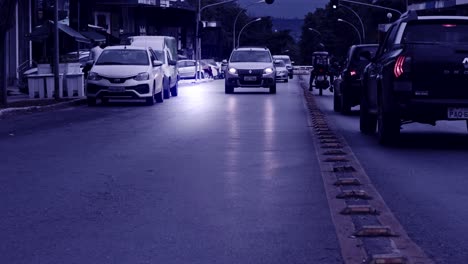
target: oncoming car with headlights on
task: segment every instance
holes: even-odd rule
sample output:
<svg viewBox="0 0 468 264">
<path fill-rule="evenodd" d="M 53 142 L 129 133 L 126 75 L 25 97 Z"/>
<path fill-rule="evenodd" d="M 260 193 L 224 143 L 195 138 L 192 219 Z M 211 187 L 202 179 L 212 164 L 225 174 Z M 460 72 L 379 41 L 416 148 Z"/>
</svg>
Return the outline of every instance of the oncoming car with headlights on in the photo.
<svg viewBox="0 0 468 264">
<path fill-rule="evenodd" d="M 272 56 L 268 48 L 256 47 L 239 47 L 232 51 L 228 64 L 225 79 L 225 93 L 228 94 L 233 93 L 235 87 L 244 87 L 242 88 L 258 87 L 269 88 L 269 92 L 273 94 L 276 93 L 276 71 Z"/>
<path fill-rule="evenodd" d="M 97 99 L 101 99 L 102 103 L 106 103 L 110 99 L 144 99 L 147 105 L 152 105 L 156 102 L 163 102 L 163 73 L 161 68 L 162 62 L 156 59 L 156 55 L 151 49 L 143 47 L 127 46 L 112 46 L 105 48 L 91 69 L 88 76 L 87 91 L 87 99 L 88 105 L 95 105 Z"/>
</svg>

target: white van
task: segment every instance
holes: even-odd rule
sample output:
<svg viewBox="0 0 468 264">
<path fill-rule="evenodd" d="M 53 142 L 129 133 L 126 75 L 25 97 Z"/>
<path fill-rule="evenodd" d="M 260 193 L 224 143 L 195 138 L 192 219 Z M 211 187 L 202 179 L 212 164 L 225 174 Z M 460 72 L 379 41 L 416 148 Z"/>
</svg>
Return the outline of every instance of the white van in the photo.
<svg viewBox="0 0 468 264">
<path fill-rule="evenodd" d="M 155 53 L 158 60 L 163 62 L 162 68 L 164 73 L 163 83 L 164 91 L 164 98 L 167 99 L 171 96 L 178 96 L 178 81 L 179 79 L 177 65 L 177 42 L 174 37 L 166 36 L 132 36 L 128 38 L 130 45 L 135 46 L 142 46 L 147 48 L 151 48 Z"/>
</svg>

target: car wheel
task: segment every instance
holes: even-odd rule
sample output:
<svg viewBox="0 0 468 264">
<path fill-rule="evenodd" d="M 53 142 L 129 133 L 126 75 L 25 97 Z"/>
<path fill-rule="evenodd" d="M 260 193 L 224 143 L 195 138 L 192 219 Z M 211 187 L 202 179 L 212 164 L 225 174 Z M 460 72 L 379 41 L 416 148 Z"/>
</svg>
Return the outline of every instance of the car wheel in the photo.
<svg viewBox="0 0 468 264">
<path fill-rule="evenodd" d="M 162 90 L 154 95 L 154 97 L 156 101 L 156 102 L 161 103 L 163 103 L 164 102 L 163 89 Z M 154 87 L 156 87 L 156 84 L 154 84 Z"/>
<path fill-rule="evenodd" d="M 362 96 L 361 95 L 360 110 L 360 129 L 361 133 L 366 134 L 374 134 L 376 131 L 377 121 L 377 117 L 374 115 L 369 113 L 369 109 L 367 100 Z"/>
<path fill-rule="evenodd" d="M 177 84 L 173 85 L 175 86 L 171 88 L 170 93 L 171 91 L 171 96 L 175 97 L 178 96 L 178 82 L 175 83 Z"/>
<path fill-rule="evenodd" d="M 341 114 L 346 115 L 350 113 L 351 111 L 351 107 L 349 103 L 349 101 L 346 95 L 346 93 L 342 88 L 341 90 L 341 94 L 340 98 L 341 102 L 341 111 L 340 109 Z"/>
<path fill-rule="evenodd" d="M 169 99 L 170 97 L 170 79 L 168 78 L 164 78 L 163 81 L 163 93 L 164 99 Z"/>
<path fill-rule="evenodd" d="M 274 85 L 270 86 L 269 91 L 270 94 L 276 94 L 276 82 Z"/>
<path fill-rule="evenodd" d="M 86 101 L 88 106 L 96 106 L 96 98 L 92 97 L 87 97 Z"/>
<path fill-rule="evenodd" d="M 397 115 L 393 113 L 389 112 L 385 112 L 383 104 L 385 103 L 381 95 L 379 98 L 378 112 L 377 123 L 377 130 L 379 143 L 382 145 L 389 145 L 397 141 L 397 139 L 400 133 L 400 121 Z"/>
<path fill-rule="evenodd" d="M 225 84 L 225 94 L 230 94 L 234 92 L 234 87 L 227 84 Z"/>
<path fill-rule="evenodd" d="M 284 81 L 286 83 L 290 82 L 289 81 L 287 77 Z"/>
<path fill-rule="evenodd" d="M 339 95 L 338 94 L 338 89 L 335 89 L 334 93 L 333 94 L 333 110 L 336 112 L 341 112 L 341 99 Z"/>
</svg>

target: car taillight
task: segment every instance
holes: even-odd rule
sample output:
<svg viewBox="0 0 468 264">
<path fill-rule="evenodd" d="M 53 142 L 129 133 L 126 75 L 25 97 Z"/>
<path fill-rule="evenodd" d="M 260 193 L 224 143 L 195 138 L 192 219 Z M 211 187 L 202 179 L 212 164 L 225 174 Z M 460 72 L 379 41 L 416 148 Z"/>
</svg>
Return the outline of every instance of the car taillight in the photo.
<svg viewBox="0 0 468 264">
<path fill-rule="evenodd" d="M 398 57 L 395 63 L 394 70 L 394 74 L 396 78 L 398 78 L 405 73 L 409 73 L 410 71 L 411 58 L 402 55 Z"/>
<path fill-rule="evenodd" d="M 357 73 L 355 70 L 351 70 L 350 72 L 350 76 L 354 76 L 358 74 Z"/>
</svg>

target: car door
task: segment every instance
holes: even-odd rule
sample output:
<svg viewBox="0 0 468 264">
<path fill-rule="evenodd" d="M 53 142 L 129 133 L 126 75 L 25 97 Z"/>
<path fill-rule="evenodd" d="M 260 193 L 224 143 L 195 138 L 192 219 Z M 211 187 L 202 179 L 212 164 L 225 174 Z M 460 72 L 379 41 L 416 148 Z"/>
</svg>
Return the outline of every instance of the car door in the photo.
<svg viewBox="0 0 468 264">
<path fill-rule="evenodd" d="M 370 64 L 366 67 L 367 75 L 367 86 L 365 90 L 367 99 L 369 103 L 369 107 L 372 112 L 377 112 L 378 102 L 378 86 L 380 81 L 382 81 L 382 76 L 383 66 L 386 56 L 387 52 L 392 48 L 393 44 L 391 41 L 394 38 L 392 38 L 396 32 L 397 27 L 394 23 L 390 28 L 387 33 L 383 43 L 379 47 L 374 58 L 372 60 Z"/>
<path fill-rule="evenodd" d="M 152 75 L 154 78 L 155 82 L 155 86 L 154 88 L 156 93 L 160 92 L 162 90 L 163 80 L 163 75 L 162 66 L 156 65 L 153 64 L 154 61 L 158 61 L 157 57 L 153 50 L 150 49 L 150 56 L 152 68 Z"/>
</svg>

